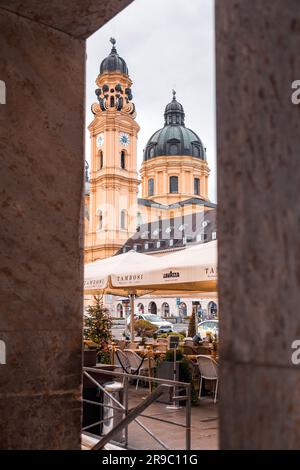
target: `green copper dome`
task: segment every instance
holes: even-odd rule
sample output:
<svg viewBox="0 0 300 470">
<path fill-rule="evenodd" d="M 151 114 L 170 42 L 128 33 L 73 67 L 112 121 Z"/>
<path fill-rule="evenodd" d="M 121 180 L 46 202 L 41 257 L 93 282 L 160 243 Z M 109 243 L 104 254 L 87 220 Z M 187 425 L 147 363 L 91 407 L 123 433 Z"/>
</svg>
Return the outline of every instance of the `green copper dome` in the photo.
<svg viewBox="0 0 300 470">
<path fill-rule="evenodd" d="M 155 157 L 163 156 L 186 155 L 206 160 L 205 149 L 200 139 L 196 133 L 190 129 L 185 127 L 185 115 L 183 107 L 176 99 L 175 92 L 173 89 L 173 100 L 166 106 L 164 114 L 165 122 L 165 126 L 154 133 L 149 140 L 144 150 L 143 160 L 145 161 Z"/>
</svg>

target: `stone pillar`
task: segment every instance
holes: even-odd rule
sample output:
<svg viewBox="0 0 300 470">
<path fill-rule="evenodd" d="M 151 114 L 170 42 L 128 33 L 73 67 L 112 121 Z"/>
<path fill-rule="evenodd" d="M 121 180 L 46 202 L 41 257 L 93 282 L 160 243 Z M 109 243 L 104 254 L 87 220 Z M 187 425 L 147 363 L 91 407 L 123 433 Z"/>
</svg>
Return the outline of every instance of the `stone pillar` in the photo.
<svg viewBox="0 0 300 470">
<path fill-rule="evenodd" d="M 291 103 L 292 82 L 300 77 L 300 4 L 298 0 L 216 0 L 216 19 L 218 183 L 219 290 L 221 331 L 221 355 L 220 446 L 224 449 L 296 449 L 300 447 L 300 367 L 291 364 L 291 342 L 300 337 L 300 317 L 299 313 L 300 293 L 300 166 L 299 161 L 300 107 Z"/>
<path fill-rule="evenodd" d="M 0 297 L 1 313 L 0 339 L 6 342 L 6 365 L 0 365 L 0 393 L 1 449 L 75 449 L 80 447 L 81 404 L 82 290 L 82 232 L 84 91 L 85 42 L 12 13 L 0 9 L 1 55 L 0 78 L 6 82 L 6 105 L 0 105 L 1 179 Z"/>
</svg>

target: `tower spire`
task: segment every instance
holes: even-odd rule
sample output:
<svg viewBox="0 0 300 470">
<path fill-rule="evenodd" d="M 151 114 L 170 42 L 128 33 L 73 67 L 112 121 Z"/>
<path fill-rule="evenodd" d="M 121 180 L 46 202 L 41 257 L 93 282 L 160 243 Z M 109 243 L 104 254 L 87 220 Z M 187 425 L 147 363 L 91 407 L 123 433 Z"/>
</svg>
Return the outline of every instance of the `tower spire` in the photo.
<svg viewBox="0 0 300 470">
<path fill-rule="evenodd" d="M 174 102 L 176 99 L 176 93 L 175 89 L 172 89 L 173 99 Z"/>
<path fill-rule="evenodd" d="M 112 37 L 111 36 L 110 41 L 112 45 L 112 48 L 111 53 L 117 53 L 116 46 L 115 48 L 116 40 L 116 39 Z"/>
</svg>

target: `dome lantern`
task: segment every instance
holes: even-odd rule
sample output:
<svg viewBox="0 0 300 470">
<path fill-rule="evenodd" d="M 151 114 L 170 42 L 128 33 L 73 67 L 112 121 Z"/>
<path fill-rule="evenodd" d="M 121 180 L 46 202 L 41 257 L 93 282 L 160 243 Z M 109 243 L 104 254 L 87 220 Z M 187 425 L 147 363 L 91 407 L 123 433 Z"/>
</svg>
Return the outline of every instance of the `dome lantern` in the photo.
<svg viewBox="0 0 300 470">
<path fill-rule="evenodd" d="M 176 124 L 184 126 L 185 125 L 184 121 L 185 115 L 183 107 L 176 99 L 176 92 L 173 88 L 172 92 L 173 94 L 173 98 L 171 102 L 166 106 L 164 114 L 165 122 L 165 126 L 168 125 L 176 125 Z"/>
<path fill-rule="evenodd" d="M 102 74 L 106 72 L 110 73 L 113 72 L 119 72 L 128 76 L 128 70 L 127 65 L 124 59 L 119 56 L 116 47 L 115 48 L 116 41 L 113 37 L 110 40 L 112 47 L 110 54 L 104 59 L 102 61 L 100 65 L 100 74 Z"/>
<path fill-rule="evenodd" d="M 152 158 L 160 156 L 175 156 L 173 155 L 190 156 L 206 161 L 206 155 L 204 146 L 197 134 L 193 131 L 185 126 L 185 115 L 183 107 L 177 100 L 175 90 L 172 90 L 173 97 L 171 102 L 167 104 L 164 114 L 164 127 L 155 132 L 149 140 L 144 150 L 143 160 L 146 161 Z"/>
</svg>

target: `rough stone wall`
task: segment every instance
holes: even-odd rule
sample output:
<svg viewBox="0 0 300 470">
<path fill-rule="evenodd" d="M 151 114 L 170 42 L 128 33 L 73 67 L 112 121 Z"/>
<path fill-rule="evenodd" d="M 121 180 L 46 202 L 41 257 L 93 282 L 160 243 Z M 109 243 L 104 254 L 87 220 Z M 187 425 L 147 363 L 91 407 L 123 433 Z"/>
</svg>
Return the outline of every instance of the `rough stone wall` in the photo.
<svg viewBox="0 0 300 470">
<path fill-rule="evenodd" d="M 291 83 L 300 77 L 300 3 L 296 0 L 216 0 L 217 76 L 218 202 L 219 275 L 219 294 L 221 329 L 221 390 L 220 413 L 221 421 L 220 444 L 222 449 L 300 448 L 300 368 L 291 364 L 291 342 L 300 336 L 300 317 L 299 313 L 300 291 L 300 167 L 299 163 L 300 107 L 291 103 Z"/>
<path fill-rule="evenodd" d="M 66 33 L 76 38 L 85 39 L 93 33 L 134 0 L 52 0 L 48 2 L 39 0 L 0 0 L 0 8 L 9 11 L 44 25 Z"/>
<path fill-rule="evenodd" d="M 0 384 L 1 448 L 79 448 L 81 414 L 80 397 L 81 374 L 82 298 L 82 210 L 83 164 L 84 87 L 85 43 L 65 34 L 0 9 L 1 55 L 0 77 L 6 82 L 6 104 L 0 107 L 1 184 L 0 239 L 1 263 L 0 267 L 1 311 L 0 335 L 7 348 L 7 364 L 0 367 Z"/>
<path fill-rule="evenodd" d="M 131 2 L 131 0 L 71 0 L 44 2 L 37 0 L 0 0 L 0 43 L 1 47 L 0 78 L 6 85 L 6 105 L 0 104 L 0 151 L 1 161 L 0 184 L 0 322 L 1 361 L 4 349 L 3 340 L 6 345 L 6 365 L 0 364 L 0 449 L 80 449 L 81 419 L 81 373 L 82 367 L 83 247 L 84 130 L 84 117 L 85 39 Z"/>
</svg>

